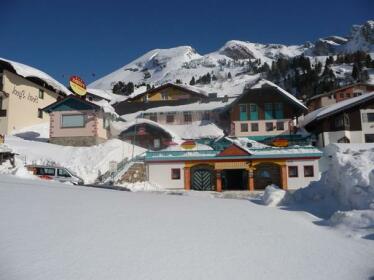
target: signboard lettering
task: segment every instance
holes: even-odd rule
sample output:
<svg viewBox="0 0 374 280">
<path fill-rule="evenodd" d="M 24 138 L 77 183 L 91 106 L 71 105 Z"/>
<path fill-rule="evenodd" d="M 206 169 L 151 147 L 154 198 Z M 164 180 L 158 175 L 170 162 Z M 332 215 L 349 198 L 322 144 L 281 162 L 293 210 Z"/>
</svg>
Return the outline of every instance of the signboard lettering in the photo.
<svg viewBox="0 0 374 280">
<path fill-rule="evenodd" d="M 12 91 L 12 94 L 16 96 L 21 100 L 26 100 L 33 103 L 38 103 L 38 96 L 36 95 L 37 94 L 33 95 L 29 93 L 26 93 L 25 90 L 17 90 L 15 86 L 14 87 Z"/>
</svg>

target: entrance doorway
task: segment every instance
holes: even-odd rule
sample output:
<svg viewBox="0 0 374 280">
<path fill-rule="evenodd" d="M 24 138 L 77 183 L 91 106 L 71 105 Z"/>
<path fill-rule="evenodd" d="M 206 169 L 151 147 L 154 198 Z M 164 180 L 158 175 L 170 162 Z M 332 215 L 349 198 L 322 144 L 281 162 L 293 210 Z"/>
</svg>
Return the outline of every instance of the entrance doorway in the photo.
<svg viewBox="0 0 374 280">
<path fill-rule="evenodd" d="M 214 191 L 215 189 L 215 178 L 212 167 L 207 165 L 199 165 L 191 168 L 191 188 L 192 190 L 205 191 Z"/>
<path fill-rule="evenodd" d="M 225 190 L 248 190 L 248 171 L 244 169 L 229 169 L 227 170 L 223 170 L 221 175 L 222 179 L 222 189 Z"/>
<path fill-rule="evenodd" d="M 255 166 L 254 179 L 254 188 L 258 190 L 262 190 L 266 188 L 269 185 L 274 184 L 280 187 L 283 187 L 280 185 L 281 181 L 280 170 L 280 166 L 276 164 L 270 163 L 262 163 L 260 164 Z"/>
</svg>

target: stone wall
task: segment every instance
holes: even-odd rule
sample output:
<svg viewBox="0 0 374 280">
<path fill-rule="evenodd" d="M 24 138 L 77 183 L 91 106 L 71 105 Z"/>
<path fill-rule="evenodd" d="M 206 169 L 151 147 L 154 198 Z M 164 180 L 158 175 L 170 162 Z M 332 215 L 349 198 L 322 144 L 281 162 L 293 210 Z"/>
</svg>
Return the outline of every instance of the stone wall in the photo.
<svg viewBox="0 0 374 280">
<path fill-rule="evenodd" d="M 61 145 L 66 146 L 78 146 L 76 147 L 83 146 L 91 146 L 99 144 L 104 143 L 106 140 L 102 138 L 93 136 L 78 136 L 74 137 L 56 137 L 50 138 L 49 142 L 53 144 Z"/>
</svg>

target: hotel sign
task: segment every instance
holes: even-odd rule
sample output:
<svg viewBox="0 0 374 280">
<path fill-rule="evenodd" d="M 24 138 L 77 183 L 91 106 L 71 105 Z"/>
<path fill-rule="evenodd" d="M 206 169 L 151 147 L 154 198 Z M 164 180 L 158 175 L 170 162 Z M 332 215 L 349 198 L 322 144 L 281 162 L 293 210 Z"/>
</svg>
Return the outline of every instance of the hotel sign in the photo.
<svg viewBox="0 0 374 280">
<path fill-rule="evenodd" d="M 69 84 L 71 88 L 77 95 L 84 96 L 86 93 L 86 85 L 85 83 L 80 77 L 76 76 L 72 76 L 69 81 Z"/>
</svg>

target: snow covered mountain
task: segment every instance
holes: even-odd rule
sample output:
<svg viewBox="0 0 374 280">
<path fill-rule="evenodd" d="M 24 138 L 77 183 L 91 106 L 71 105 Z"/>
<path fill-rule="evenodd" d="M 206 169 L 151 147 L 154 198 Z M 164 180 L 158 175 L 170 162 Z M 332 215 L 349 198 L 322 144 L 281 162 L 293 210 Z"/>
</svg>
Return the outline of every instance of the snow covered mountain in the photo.
<svg viewBox="0 0 374 280">
<path fill-rule="evenodd" d="M 302 54 L 313 57 L 358 51 L 374 52 L 374 21 L 368 21 L 363 25 L 354 25 L 350 35 L 346 37 L 332 36 L 318 40 L 314 43 L 306 43 L 302 45 L 289 46 L 278 44 L 264 44 L 247 42 L 235 40 L 229 41 L 217 51 L 203 55 L 199 54 L 192 46 L 183 46 L 167 49 L 158 49 L 152 50 L 121 68 L 91 83 L 89 87 L 98 89 L 111 90 L 114 84 L 120 81 L 127 83 L 132 81 L 135 85 L 148 84 L 156 86 L 168 82 L 180 82 L 187 85 L 192 78 L 196 79 L 208 73 L 212 76 L 212 82 L 207 84 L 201 83 L 195 85 L 207 91 L 231 95 L 230 89 L 244 82 L 252 81 L 260 75 L 254 75 L 252 69 L 262 67 L 266 62 L 270 67 L 272 62 L 280 58 L 291 58 Z"/>
</svg>

